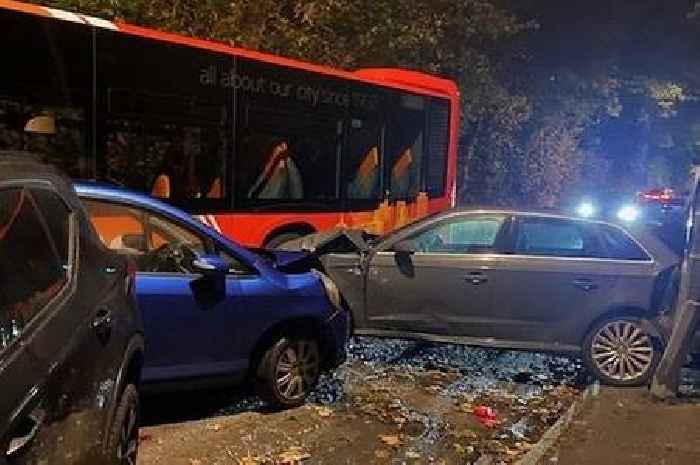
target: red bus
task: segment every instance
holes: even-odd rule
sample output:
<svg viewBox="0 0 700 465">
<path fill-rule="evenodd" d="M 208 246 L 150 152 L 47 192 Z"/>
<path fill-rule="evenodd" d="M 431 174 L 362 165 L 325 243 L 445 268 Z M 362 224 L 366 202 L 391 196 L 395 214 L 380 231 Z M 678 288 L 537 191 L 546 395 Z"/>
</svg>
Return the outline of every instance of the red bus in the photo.
<svg viewBox="0 0 700 465">
<path fill-rule="evenodd" d="M 3 66 L 0 76 L 0 148 L 37 151 L 75 178 L 87 178 L 114 183 L 160 196 L 196 215 L 246 245 L 275 245 L 286 238 L 339 226 L 362 228 L 378 234 L 454 204 L 457 142 L 459 127 L 459 93 L 453 81 L 403 69 L 365 69 L 349 72 L 206 41 L 19 2 L 0 0 Z"/>
</svg>

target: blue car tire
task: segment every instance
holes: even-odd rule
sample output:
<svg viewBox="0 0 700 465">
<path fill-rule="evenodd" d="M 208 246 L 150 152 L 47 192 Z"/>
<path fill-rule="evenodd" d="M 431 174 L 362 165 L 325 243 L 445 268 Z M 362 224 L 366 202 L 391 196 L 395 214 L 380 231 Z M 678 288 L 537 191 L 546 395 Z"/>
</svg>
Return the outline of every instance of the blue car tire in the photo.
<svg viewBox="0 0 700 465">
<path fill-rule="evenodd" d="M 295 407 L 303 404 L 309 393 L 316 387 L 321 367 L 321 360 L 318 343 L 315 339 L 307 337 L 282 337 L 269 347 L 262 357 L 256 373 L 256 389 L 259 396 L 269 404 L 285 408 Z"/>
</svg>

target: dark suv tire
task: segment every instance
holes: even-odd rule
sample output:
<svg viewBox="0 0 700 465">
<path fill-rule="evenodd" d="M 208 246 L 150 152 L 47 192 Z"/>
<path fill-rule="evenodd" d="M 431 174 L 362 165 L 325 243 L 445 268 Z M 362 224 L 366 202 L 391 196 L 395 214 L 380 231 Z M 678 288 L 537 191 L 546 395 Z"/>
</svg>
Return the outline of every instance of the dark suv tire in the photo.
<svg viewBox="0 0 700 465">
<path fill-rule="evenodd" d="M 256 373 L 256 389 L 258 394 L 264 401 L 273 405 L 285 408 L 295 407 L 303 404 L 309 393 L 315 388 L 320 372 L 321 362 L 318 343 L 315 339 L 308 337 L 282 337 L 269 347 L 262 357 Z"/>
<path fill-rule="evenodd" d="M 109 436 L 108 441 L 108 455 L 112 458 L 111 463 L 121 465 L 135 465 L 138 451 L 138 434 L 139 410 L 140 406 L 138 393 L 136 387 L 132 384 L 128 384 L 121 396 Z"/>
<path fill-rule="evenodd" d="M 653 335 L 648 333 L 640 318 L 628 316 L 621 316 L 604 320 L 595 325 L 585 338 L 583 346 L 583 359 L 590 373 L 594 375 L 601 383 L 616 386 L 640 386 L 648 384 L 659 362 L 662 351 L 660 345 Z"/>
</svg>

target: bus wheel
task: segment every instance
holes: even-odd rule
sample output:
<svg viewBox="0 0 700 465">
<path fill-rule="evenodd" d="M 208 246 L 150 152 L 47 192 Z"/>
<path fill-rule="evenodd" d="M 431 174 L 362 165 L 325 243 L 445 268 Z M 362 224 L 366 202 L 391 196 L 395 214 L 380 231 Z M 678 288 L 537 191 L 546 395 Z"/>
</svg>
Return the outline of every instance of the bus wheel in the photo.
<svg viewBox="0 0 700 465">
<path fill-rule="evenodd" d="M 265 242 L 264 247 L 269 249 L 273 249 L 277 248 L 286 242 L 297 239 L 304 236 L 303 234 L 298 232 L 286 232 L 276 235 L 275 235 Z"/>
</svg>

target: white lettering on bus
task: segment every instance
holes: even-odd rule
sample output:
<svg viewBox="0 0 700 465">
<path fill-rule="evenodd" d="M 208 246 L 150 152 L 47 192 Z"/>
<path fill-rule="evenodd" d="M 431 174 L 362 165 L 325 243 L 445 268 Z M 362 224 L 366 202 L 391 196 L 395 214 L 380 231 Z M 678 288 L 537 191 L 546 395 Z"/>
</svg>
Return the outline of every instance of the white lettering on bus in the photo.
<svg viewBox="0 0 700 465">
<path fill-rule="evenodd" d="M 292 98 L 315 107 L 321 104 L 342 107 L 353 107 L 367 109 L 376 109 L 379 103 L 379 99 L 377 95 L 352 92 L 340 91 L 313 85 L 286 83 L 262 77 L 256 77 L 238 73 L 235 69 L 225 70 L 219 70 L 214 64 L 200 69 L 199 81 L 202 86 L 239 90 L 244 92 L 258 94 L 267 94 L 282 98 Z"/>
</svg>

